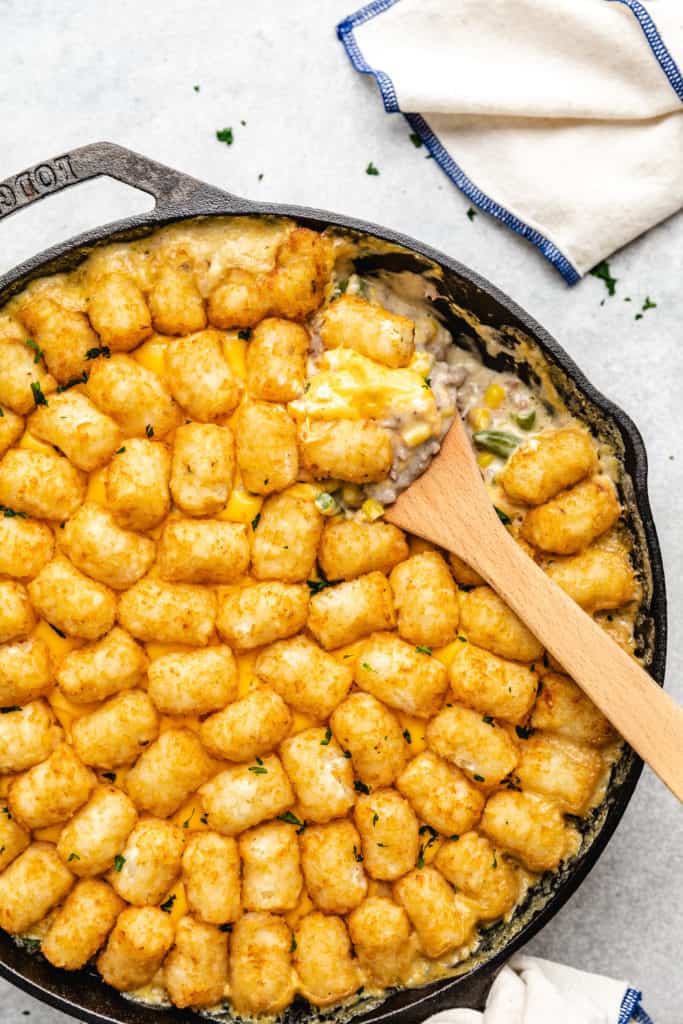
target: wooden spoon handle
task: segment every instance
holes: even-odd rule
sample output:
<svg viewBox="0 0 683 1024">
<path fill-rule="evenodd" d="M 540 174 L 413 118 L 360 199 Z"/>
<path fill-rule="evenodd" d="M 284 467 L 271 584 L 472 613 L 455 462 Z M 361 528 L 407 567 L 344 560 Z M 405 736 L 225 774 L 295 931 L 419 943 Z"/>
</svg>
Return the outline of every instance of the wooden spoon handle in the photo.
<svg viewBox="0 0 683 1024">
<path fill-rule="evenodd" d="M 674 794 L 683 802 L 683 711 L 625 651 L 585 612 L 543 572 L 502 527 L 497 527 L 489 543 L 467 552 L 467 560 L 494 588 L 504 594 L 508 604 Z"/>
</svg>

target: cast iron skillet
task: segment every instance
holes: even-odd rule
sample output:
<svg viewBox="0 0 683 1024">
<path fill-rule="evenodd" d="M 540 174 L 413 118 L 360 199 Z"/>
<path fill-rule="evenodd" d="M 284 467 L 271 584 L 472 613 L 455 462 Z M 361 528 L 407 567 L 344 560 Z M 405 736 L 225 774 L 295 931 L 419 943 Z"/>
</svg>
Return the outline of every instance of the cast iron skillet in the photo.
<svg viewBox="0 0 683 1024">
<path fill-rule="evenodd" d="M 636 537 L 635 556 L 645 583 L 645 600 L 636 633 L 647 665 L 660 686 L 664 677 L 666 636 L 666 595 L 660 551 L 648 499 L 646 454 L 638 429 L 620 409 L 596 391 L 556 341 L 520 307 L 479 275 L 444 254 L 390 230 L 335 214 L 303 208 L 255 203 L 237 197 L 111 143 L 96 143 L 44 162 L 0 183 L 0 219 L 47 195 L 88 179 L 105 174 L 151 194 L 157 202 L 152 211 L 87 232 L 37 255 L 0 278 L 0 307 L 33 278 L 74 268 L 97 245 L 142 237 L 161 225 L 193 216 L 282 214 L 314 229 L 336 226 L 383 240 L 395 248 L 387 257 L 370 252 L 361 260 L 363 272 L 379 269 L 410 269 L 436 276 L 441 297 L 436 303 L 452 333 L 477 346 L 488 365 L 515 370 L 528 381 L 534 378 L 534 368 L 522 355 L 529 347 L 544 357 L 550 377 L 571 410 L 588 422 L 595 433 L 617 446 L 625 472 L 620 488 L 627 522 Z M 496 924 L 484 935 L 484 954 L 461 975 L 419 989 L 398 991 L 378 1006 L 364 1007 L 358 1022 L 386 1021 L 416 1024 L 431 1014 L 455 1006 L 481 1007 L 494 976 L 513 951 L 527 941 L 556 913 L 583 880 L 606 845 L 626 807 L 642 769 L 642 762 L 627 749 L 612 776 L 606 801 L 585 827 L 584 853 L 554 876 L 541 882 L 534 900 L 527 900 L 508 925 Z M 8 935 L 0 932 L 0 974 L 39 999 L 92 1024 L 175 1024 L 188 1015 L 175 1009 L 151 1009 L 127 1000 L 88 971 L 71 973 L 55 970 L 42 958 L 18 947 Z M 305 1003 L 297 1002 L 285 1013 L 288 1023 L 309 1021 L 318 1014 Z M 494 331 L 499 342 L 495 353 L 487 352 L 485 341 Z"/>
</svg>

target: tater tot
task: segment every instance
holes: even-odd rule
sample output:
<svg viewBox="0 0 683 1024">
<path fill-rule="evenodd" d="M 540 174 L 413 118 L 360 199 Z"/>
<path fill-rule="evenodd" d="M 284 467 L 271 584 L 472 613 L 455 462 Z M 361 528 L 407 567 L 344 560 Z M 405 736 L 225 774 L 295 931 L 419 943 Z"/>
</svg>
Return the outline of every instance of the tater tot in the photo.
<svg viewBox="0 0 683 1024">
<path fill-rule="evenodd" d="M 445 708 L 428 723 L 426 734 L 428 746 L 441 757 L 453 763 L 472 779 L 491 785 L 497 784 L 514 769 L 519 757 L 517 748 L 505 729 L 490 716 L 486 716 L 462 705 L 458 704 Z"/>
<path fill-rule="evenodd" d="M 231 939 L 230 972 L 230 991 L 232 1005 L 237 1013 L 250 1015 L 262 1013 L 277 1014 L 290 1004 L 294 996 L 294 973 L 291 966 L 292 933 L 282 918 L 269 913 L 247 913 L 235 923 Z"/>
<path fill-rule="evenodd" d="M 261 402 L 244 403 L 238 414 L 235 437 L 237 461 L 246 489 L 257 494 L 268 494 L 285 489 L 297 480 L 299 464 L 295 424 L 283 406 Z"/>
<path fill-rule="evenodd" d="M 607 531 L 618 519 L 621 509 L 614 487 L 607 477 L 598 477 L 578 484 L 570 490 L 562 492 L 544 504 L 528 511 L 522 524 L 521 531 L 522 537 L 541 550 L 567 555 L 576 553 L 586 547 L 596 538 Z"/>
<path fill-rule="evenodd" d="M 175 812 L 189 795 L 210 776 L 212 769 L 211 761 L 195 733 L 188 729 L 177 728 L 165 731 L 147 748 L 127 775 L 126 786 L 128 793 L 139 808 L 164 818 Z"/>
<path fill-rule="evenodd" d="M 454 887 L 476 903 L 478 914 L 483 920 L 493 920 L 505 914 L 516 902 L 520 893 L 520 881 L 518 873 L 485 836 L 471 830 L 455 840 L 450 840 L 441 844 L 435 858 L 434 864 Z"/>
<path fill-rule="evenodd" d="M 259 523 L 254 535 L 252 546 L 252 572 L 256 579 L 277 579 L 287 582 L 299 582 L 307 579 L 312 573 L 323 525 L 323 518 L 312 498 L 286 492 L 268 498 L 263 506 Z"/>
<path fill-rule="evenodd" d="M 0 404 L 16 414 L 26 415 L 36 408 L 31 384 L 39 384 L 44 396 L 49 396 L 56 389 L 56 380 L 46 371 L 41 359 L 36 360 L 37 352 L 23 341 L 0 341 Z"/>
<path fill-rule="evenodd" d="M 59 688 L 69 699 L 79 703 L 87 703 L 102 700 L 118 692 L 136 687 L 143 677 L 148 663 L 145 652 L 124 629 L 115 626 L 106 636 L 66 655 L 56 671 L 56 678 Z"/>
<path fill-rule="evenodd" d="M 207 322 L 203 299 L 197 285 L 192 263 L 180 253 L 178 259 L 162 266 L 148 298 L 154 329 L 162 334 L 169 335 L 187 335 L 203 330 Z"/>
<path fill-rule="evenodd" d="M 26 638 L 35 624 L 35 616 L 25 587 L 20 583 L 7 580 L 0 580 L 0 644 L 4 644 L 11 640 L 20 640 Z M 0 687 L 2 686 L 3 668 L 3 649 L 0 647 Z"/>
<path fill-rule="evenodd" d="M 411 925 L 407 915 L 403 909 L 387 897 L 374 896 L 366 898 L 348 917 L 348 928 L 356 954 L 363 969 L 383 988 L 406 982 L 416 953 L 415 945 L 411 940 Z"/>
<path fill-rule="evenodd" d="M 1 516 L 0 521 L 0 575 L 26 580 L 35 577 L 47 562 L 51 560 L 54 550 L 54 537 L 48 525 L 19 517 L 9 517 Z"/>
<path fill-rule="evenodd" d="M 204 646 L 212 635 L 216 615 L 214 594 L 209 590 L 198 585 L 165 582 L 151 578 L 144 578 L 120 596 L 118 609 L 119 623 L 139 640 L 166 643 L 180 643 L 196 646 Z"/>
<path fill-rule="evenodd" d="M 485 584 L 483 578 L 470 567 L 463 559 L 451 552 L 447 555 L 452 574 L 459 585 L 465 587 L 477 587 Z"/>
<path fill-rule="evenodd" d="M 99 345 L 99 340 L 92 328 L 86 315 L 82 312 L 66 308 L 44 292 L 32 295 L 22 308 L 20 316 L 42 354 L 49 372 L 59 381 L 64 383 L 81 376 L 88 365 L 85 358 L 88 351 Z"/>
<path fill-rule="evenodd" d="M 271 310 L 275 315 L 293 320 L 303 319 L 320 306 L 325 296 L 326 287 L 330 279 L 333 262 L 333 252 L 330 240 L 316 232 L 306 228 L 295 228 L 277 249 L 275 268 L 268 278 L 270 293 Z"/>
<path fill-rule="evenodd" d="M 121 855 L 121 860 L 115 869 L 109 872 L 108 879 L 117 893 L 128 902 L 137 906 L 154 905 L 161 902 L 180 873 L 186 833 L 180 828 L 170 822 L 157 818 L 144 818 L 137 823 L 130 834 Z"/>
<path fill-rule="evenodd" d="M 200 728 L 201 742 L 214 757 L 236 762 L 252 760 L 257 756 L 272 752 L 289 732 L 292 717 L 285 701 L 273 690 L 266 686 L 256 688 L 241 699 L 233 702 L 221 711 L 204 720 Z"/>
<path fill-rule="evenodd" d="M 123 451 L 116 454 L 109 467 L 106 480 L 107 503 L 117 521 L 122 528 L 142 531 L 151 529 L 159 525 L 167 515 L 170 507 L 169 483 L 171 467 L 171 454 L 167 445 L 145 439 L 132 438 L 127 441 Z"/>
<path fill-rule="evenodd" d="M 81 390 L 69 390 L 51 397 L 48 404 L 37 408 L 29 420 L 29 432 L 36 437 L 60 449 L 73 465 L 86 472 L 90 472 L 105 464 L 121 444 L 121 433 L 115 421 L 100 411 Z"/>
<path fill-rule="evenodd" d="M 116 597 L 111 589 L 81 573 L 66 557 L 57 556 L 41 570 L 39 574 L 28 585 L 29 596 L 37 612 L 53 626 L 70 636 L 91 640 L 97 639 L 112 628 L 116 615 Z"/>
<path fill-rule="evenodd" d="M 318 823 L 325 823 L 334 818 L 344 816 L 355 802 L 352 766 L 329 730 L 315 727 L 303 731 L 289 738 L 282 743 L 280 751 L 284 768 L 296 793 L 300 809 L 305 819 Z"/>
<path fill-rule="evenodd" d="M 178 428 L 175 435 L 171 469 L 170 488 L 173 499 L 182 511 L 189 515 L 212 515 L 224 507 L 232 490 L 234 470 L 234 444 L 232 432 L 229 427 L 205 423 L 190 423 Z"/>
<path fill-rule="evenodd" d="M 9 789 L 8 802 L 13 815 L 19 823 L 30 830 L 45 828 L 68 819 L 86 802 L 97 781 L 94 773 L 82 763 L 70 745 L 63 743 L 57 747 L 46 760 L 34 766 L 23 775 L 13 781 Z"/>
<path fill-rule="evenodd" d="M 306 374 L 306 364 L 309 347 L 309 335 L 303 326 L 283 319 L 266 318 L 253 331 L 246 357 L 247 377 L 247 389 L 252 398 L 273 402 L 287 402 L 295 399 L 303 393 Z"/>
<path fill-rule="evenodd" d="M 514 501 L 530 505 L 540 505 L 556 495 L 561 491 L 577 483 L 593 470 L 596 464 L 596 454 L 590 437 L 586 432 L 575 427 L 568 427 L 557 430 L 548 430 L 530 439 L 516 449 L 499 475 L 499 479 L 509 497 Z"/>
<path fill-rule="evenodd" d="M 235 659 L 229 647 L 221 645 L 190 652 L 171 653 L 154 660 L 148 668 L 148 694 L 161 713 L 169 715 L 203 715 L 223 707 L 236 698 L 238 679 Z"/>
<path fill-rule="evenodd" d="M 533 871 L 555 870 L 563 858 L 570 853 L 574 844 L 575 834 L 566 824 L 561 810 L 555 802 L 533 793 L 506 790 L 494 793 L 488 800 L 481 821 L 480 828 L 496 845 L 508 850 L 527 867 Z"/>
<path fill-rule="evenodd" d="M 8 707 L 24 704 L 46 694 L 53 687 L 53 676 L 47 647 L 40 639 L 33 637 L 21 642 L 12 642 L 0 646 L 0 707 Z M 2 584 L 0 586 L 0 598 L 4 597 Z"/>
<path fill-rule="evenodd" d="M 57 852 L 64 862 L 68 864 L 73 873 L 81 877 L 90 877 L 101 874 L 114 866 L 116 857 L 122 851 L 137 820 L 137 812 L 132 802 L 124 792 L 112 785 L 101 785 L 96 788 L 89 800 L 62 829 L 57 846 Z"/>
<path fill-rule="evenodd" d="M 522 722 L 528 714 L 533 704 L 537 690 L 538 678 L 527 666 L 505 660 L 468 642 L 459 647 L 449 668 L 450 686 L 456 699 L 485 714 L 495 715 L 515 724 Z"/>
<path fill-rule="evenodd" d="M 90 577 L 116 590 L 128 589 L 147 572 L 155 560 L 156 546 L 153 540 L 120 528 L 109 511 L 93 503 L 85 503 L 58 533 L 59 546 L 77 568 Z"/>
<path fill-rule="evenodd" d="M 452 577 L 444 558 L 437 551 L 428 551 L 412 556 L 395 567 L 391 574 L 390 580 L 398 622 L 398 633 L 404 639 L 416 645 L 432 647 L 445 646 L 455 638 L 459 618 L 457 591 Z"/>
<path fill-rule="evenodd" d="M 480 818 L 484 806 L 485 798 L 458 769 L 430 751 L 425 751 L 410 761 L 396 781 L 397 788 L 409 801 L 420 818 L 444 835 L 460 834 L 472 828 Z"/>
<path fill-rule="evenodd" d="M 102 276 L 91 283 L 88 305 L 88 316 L 103 345 L 114 351 L 131 351 L 152 333 L 151 316 L 143 294 L 132 278 L 121 273 L 111 273 Z"/>
<path fill-rule="evenodd" d="M 178 403 L 193 419 L 204 422 L 210 422 L 232 413 L 240 400 L 240 387 L 225 357 L 223 349 L 223 334 L 215 330 L 205 330 L 198 333 L 171 341 L 166 351 L 166 365 L 169 385 L 172 395 Z"/>
<path fill-rule="evenodd" d="M 615 739 L 616 735 L 611 725 L 602 713 L 584 693 L 572 679 L 557 673 L 547 673 L 543 678 L 531 719 L 532 727 L 561 735 L 576 742 L 601 746 Z"/>
<path fill-rule="evenodd" d="M 361 984 L 362 978 L 357 963 L 352 957 L 351 945 L 344 921 L 340 917 L 325 915 L 316 911 L 305 916 L 299 923 L 295 931 L 296 946 L 294 954 L 294 962 L 300 981 L 300 992 L 315 1006 L 326 1006 L 336 1003 L 351 995 Z"/>
<path fill-rule="evenodd" d="M 0 774 L 9 774 L 26 770 L 46 759 L 63 738 L 63 731 L 59 726 L 48 704 L 43 700 L 36 700 L 15 710 L 8 711 L 0 717 Z"/>
<path fill-rule="evenodd" d="M 164 963 L 164 980 L 172 1003 L 178 1008 L 214 1006 L 222 1002 L 228 980 L 228 936 L 214 926 L 194 919 L 190 916 L 184 916 L 178 923 L 174 945 Z"/>
<path fill-rule="evenodd" d="M 0 927 L 11 934 L 21 934 L 45 916 L 47 912 L 62 901 L 75 882 L 74 876 L 63 863 L 56 853 L 54 845 L 44 842 L 34 842 L 18 856 L 0 876 Z"/>
<path fill-rule="evenodd" d="M 212 520 L 172 519 L 165 525 L 159 542 L 158 555 L 159 575 L 164 579 L 177 582 L 227 584 L 236 580 L 246 572 L 250 558 L 248 527 L 244 524 Z"/>
<path fill-rule="evenodd" d="M 358 484 L 374 483 L 385 479 L 391 467 L 393 457 L 392 434 L 373 420 L 351 420 L 337 419 L 332 421 L 302 421 L 298 433 L 302 464 L 315 480 L 336 479 Z"/>
<path fill-rule="evenodd" d="M 254 326 L 267 315 L 270 305 L 270 297 L 266 280 L 263 275 L 256 275 L 245 269 L 234 267 L 228 269 L 222 280 L 210 293 L 208 303 L 208 317 L 211 324 L 220 328 L 248 328 Z"/>
<path fill-rule="evenodd" d="M 462 895 L 456 894 L 441 873 L 434 867 L 426 866 L 421 869 L 415 869 L 395 883 L 393 887 L 394 897 L 405 910 L 417 932 L 420 944 L 425 954 L 431 958 L 440 957 L 462 945 L 471 937 L 476 919 L 476 910 Z"/>
<path fill-rule="evenodd" d="M 108 359 L 100 358 L 93 361 L 86 389 L 91 400 L 104 412 L 116 421 L 126 437 L 149 436 L 152 430 L 155 437 L 162 438 L 180 422 L 180 410 L 158 376 L 127 355 L 117 354 Z"/>
<path fill-rule="evenodd" d="M 7 452 L 0 462 L 0 504 L 16 512 L 40 519 L 63 521 L 73 515 L 83 501 L 85 490 L 85 476 L 62 456 L 15 448 Z"/>
<path fill-rule="evenodd" d="M 72 726 L 72 743 L 78 755 L 84 763 L 100 769 L 112 769 L 135 761 L 144 747 L 156 739 L 159 729 L 158 715 L 150 697 L 142 690 L 133 689 L 116 695 L 92 712 L 76 719 Z"/>
<path fill-rule="evenodd" d="M 418 857 L 419 843 L 418 820 L 409 802 L 394 789 L 378 789 L 367 795 L 359 796 L 354 810 L 355 821 L 361 836 L 365 871 L 375 880 L 392 881 L 402 876 L 414 866 Z"/>
<path fill-rule="evenodd" d="M 381 306 L 372 304 L 359 296 L 344 294 L 331 303 L 321 316 L 320 337 L 326 349 L 341 347 L 354 349 L 362 355 L 393 369 L 408 366 L 414 351 L 415 323 L 407 317 L 392 313 Z"/>
<path fill-rule="evenodd" d="M 316 906 L 325 913 L 347 914 L 362 901 L 367 893 L 368 883 L 362 866 L 361 839 L 354 825 L 347 819 L 307 828 L 301 838 L 301 860 L 307 891 Z"/>
<path fill-rule="evenodd" d="M 301 630 L 306 622 L 308 610 L 308 589 L 305 585 L 283 583 L 274 581 L 261 583 L 239 589 L 226 589 L 218 592 L 218 608 L 216 624 L 220 636 L 237 651 L 245 651 L 289 637 Z"/>
<path fill-rule="evenodd" d="M 308 627 L 318 642 L 327 650 L 350 644 L 378 630 L 391 629 L 396 624 L 391 588 L 385 576 L 379 572 L 373 572 L 360 577 L 323 590 L 312 597 L 308 619 Z"/>
<path fill-rule="evenodd" d="M 590 798 L 594 791 L 603 767 L 602 759 L 599 752 L 585 745 L 576 743 L 564 737 L 538 732 L 520 743 L 520 759 L 515 771 L 522 787 L 554 800 L 566 811 L 577 815 L 584 813 Z"/>
<path fill-rule="evenodd" d="M 242 887 L 242 902 L 247 911 L 267 911 L 275 913 L 283 913 L 296 907 L 303 888 L 299 846 L 295 829 L 285 822 L 273 821 L 258 826 L 243 833 L 239 838 L 239 850 L 243 866 Z"/>
<path fill-rule="evenodd" d="M 375 571 L 388 573 L 400 562 L 408 557 L 409 551 L 405 535 L 395 526 L 382 522 L 366 523 L 344 518 L 333 518 L 326 523 L 321 538 L 318 556 L 320 566 L 328 579 L 333 580 L 341 579 L 348 580 Z"/>
<path fill-rule="evenodd" d="M 518 661 L 531 661 L 542 658 L 544 647 L 499 596 L 489 586 L 481 586 L 467 592 L 461 592 L 459 597 L 460 609 L 460 629 L 475 646 L 488 650 L 501 657 Z"/>
<path fill-rule="evenodd" d="M 261 652 L 257 659 L 254 670 L 257 676 L 264 681 L 292 707 L 321 720 L 327 718 L 345 697 L 351 687 L 353 675 L 350 666 L 340 663 L 306 636 L 300 635 L 271 645 Z"/>
<path fill-rule="evenodd" d="M 240 860 L 236 840 L 211 832 L 198 832 L 189 838 L 182 857 L 182 878 L 189 908 L 199 918 L 211 924 L 224 924 L 236 921 L 240 914 L 241 900 Z"/>
<path fill-rule="evenodd" d="M 350 753 L 355 774 L 368 786 L 373 789 L 391 785 L 404 766 L 407 758 L 407 748 L 398 719 L 379 701 L 369 693 L 353 692 L 334 711 L 330 719 L 330 725 L 335 736 L 342 749 Z"/>
<path fill-rule="evenodd" d="M 633 569 L 625 552 L 613 552 L 591 547 L 579 554 L 562 560 L 553 561 L 546 570 L 551 579 L 585 610 L 592 613 L 597 611 L 615 609 L 637 598 L 638 590 Z"/>
<path fill-rule="evenodd" d="M 402 640 L 393 634 L 378 633 L 365 641 L 357 651 L 354 669 L 355 682 L 362 689 L 390 706 L 422 718 L 430 718 L 440 707 L 448 686 L 448 675 L 445 667 L 441 662 Z"/>
<path fill-rule="evenodd" d="M 30 834 L 19 825 L 12 817 L 8 807 L 4 804 L 0 809 L 0 872 L 4 871 L 7 866 L 24 850 L 30 845 Z"/>
<path fill-rule="evenodd" d="M 41 945 L 41 952 L 53 966 L 68 970 L 77 970 L 85 966 L 103 944 L 125 904 L 105 881 L 98 879 L 83 879 L 76 884 L 53 920 Z"/>
<path fill-rule="evenodd" d="M 294 802 L 294 796 L 290 782 L 278 757 L 270 754 L 251 765 L 234 765 L 217 775 L 201 788 L 200 795 L 204 809 L 207 814 L 209 826 L 222 834 L 232 836 L 283 812 Z"/>
<path fill-rule="evenodd" d="M 21 416 L 17 415 L 8 408 L 3 409 L 0 404 L 0 457 L 7 451 L 22 434 L 24 429 L 24 422 Z M 0 354 L 3 348 L 0 345 Z"/>
<path fill-rule="evenodd" d="M 121 991 L 131 991 L 142 987 L 153 978 L 172 944 L 174 935 L 174 927 L 169 915 L 155 907 L 128 907 L 119 916 L 105 949 L 97 959 L 97 969 L 106 983 Z"/>
</svg>

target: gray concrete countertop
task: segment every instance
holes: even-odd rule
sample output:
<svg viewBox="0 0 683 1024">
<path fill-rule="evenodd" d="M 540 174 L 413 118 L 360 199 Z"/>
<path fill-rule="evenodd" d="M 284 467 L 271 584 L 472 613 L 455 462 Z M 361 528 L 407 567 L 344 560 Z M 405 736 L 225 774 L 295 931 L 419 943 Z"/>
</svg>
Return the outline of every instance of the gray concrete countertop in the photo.
<svg viewBox="0 0 683 1024">
<path fill-rule="evenodd" d="M 650 459 L 650 492 L 667 570 L 670 607 L 669 690 L 683 700 L 683 536 L 680 526 L 683 495 L 683 215 L 673 217 L 614 257 L 610 266 L 618 280 L 616 296 L 609 298 L 602 282 L 590 277 L 571 290 L 534 249 L 483 214 L 467 219 L 468 202 L 409 138 L 409 128 L 400 115 L 386 116 L 373 81 L 354 73 L 334 33 L 335 23 L 355 8 L 351 0 L 228 0 L 204 0 L 200 3 L 123 0 L 110 4 L 0 0 L 3 58 L 0 67 L 0 179 L 49 157 L 101 138 L 117 142 L 246 197 L 327 208 L 381 223 L 424 240 L 475 268 L 516 299 L 557 337 L 595 384 L 634 417 L 645 439 Z M 631 981 L 645 992 L 645 1004 L 657 1024 L 679 1024 L 683 1016 L 683 976 L 680 965 L 683 872 L 681 810 L 647 769 L 617 832 L 596 868 L 570 902 L 529 946 L 531 952 Z M 65 192 L 0 223 L 0 273 L 50 243 L 148 206 L 149 198 L 105 179 Z M 0 982 L 0 1020 L 16 1022 L 24 1015 L 45 1024 L 55 1024 L 63 1016 Z M 214 131 L 232 126 L 233 146 L 217 143 Z M 639 320 L 633 319 L 647 296 L 658 305 Z M 369 160 L 379 168 L 379 177 L 364 173 Z"/>
</svg>

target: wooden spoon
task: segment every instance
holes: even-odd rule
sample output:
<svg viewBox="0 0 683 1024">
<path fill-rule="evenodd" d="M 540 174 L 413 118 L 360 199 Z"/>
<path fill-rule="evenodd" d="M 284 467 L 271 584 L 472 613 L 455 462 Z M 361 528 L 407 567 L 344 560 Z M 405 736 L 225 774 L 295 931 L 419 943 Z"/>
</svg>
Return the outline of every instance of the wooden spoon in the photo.
<svg viewBox="0 0 683 1024">
<path fill-rule="evenodd" d="M 455 418 L 440 451 L 427 470 L 385 512 L 385 520 L 459 555 L 498 593 L 679 800 L 683 802 L 683 711 L 623 649 L 533 562 L 502 525 L 484 485 L 471 444 L 459 416 Z"/>
</svg>

